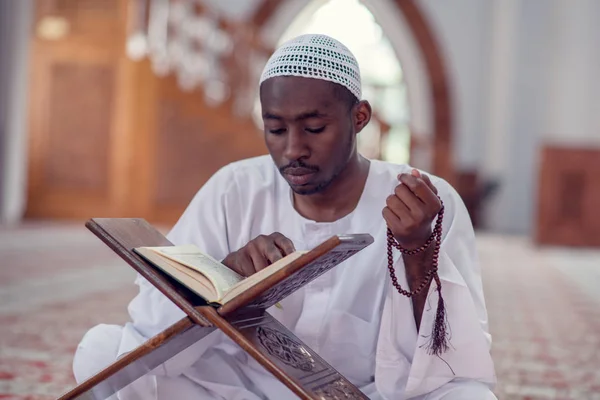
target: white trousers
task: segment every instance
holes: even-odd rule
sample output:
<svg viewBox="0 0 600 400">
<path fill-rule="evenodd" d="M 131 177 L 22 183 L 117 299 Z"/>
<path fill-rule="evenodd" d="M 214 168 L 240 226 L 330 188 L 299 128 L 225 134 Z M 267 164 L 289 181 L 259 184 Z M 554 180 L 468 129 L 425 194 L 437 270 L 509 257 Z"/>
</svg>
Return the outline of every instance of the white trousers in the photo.
<svg viewBox="0 0 600 400">
<path fill-rule="evenodd" d="M 238 370 L 231 369 L 230 364 L 220 363 L 219 354 L 207 360 L 206 365 L 194 365 L 196 371 L 206 371 L 199 380 L 187 375 L 168 376 L 157 374 L 144 376 L 120 391 L 117 395 L 111 396 L 110 400 L 159 400 L 176 398 L 180 400 L 196 400 L 200 399 L 225 400 L 297 399 L 298 398 L 267 371 L 255 370 L 242 377 L 235 375 Z M 88 331 L 77 348 L 73 363 L 73 371 L 78 384 L 94 375 L 117 359 L 119 345 L 121 341 L 122 326 L 102 324 L 95 327 Z M 476 381 L 456 379 L 426 395 L 412 398 L 416 400 L 498 400 L 487 385 Z M 269 388 L 268 393 L 264 390 L 259 394 L 246 389 L 243 382 L 255 382 L 259 381 L 264 382 L 259 386 Z M 369 391 L 370 400 L 385 400 L 374 391 Z"/>
</svg>

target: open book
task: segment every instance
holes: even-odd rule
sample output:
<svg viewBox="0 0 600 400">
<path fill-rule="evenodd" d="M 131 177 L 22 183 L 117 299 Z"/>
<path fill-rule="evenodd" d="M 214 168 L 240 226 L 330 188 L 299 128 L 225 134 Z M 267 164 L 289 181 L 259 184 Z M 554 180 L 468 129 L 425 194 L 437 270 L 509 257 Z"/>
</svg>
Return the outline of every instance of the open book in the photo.
<svg viewBox="0 0 600 400">
<path fill-rule="evenodd" d="M 249 296 L 251 288 L 253 293 L 252 297 L 271 288 L 287 278 L 293 278 L 298 275 L 297 279 L 307 282 L 330 269 L 363 248 L 372 243 L 370 235 L 359 234 L 357 235 L 334 236 L 310 251 L 297 251 L 281 259 L 249 277 L 241 276 L 194 245 L 146 247 L 138 247 L 133 250 L 153 265 L 163 271 L 210 303 L 218 305 L 223 305 L 235 298 Z M 302 274 L 304 267 L 307 271 Z"/>
<path fill-rule="evenodd" d="M 210 303 L 224 304 L 228 301 L 281 269 L 307 252 L 303 251 L 297 251 L 281 259 L 247 278 L 237 273 L 202 251 L 194 245 L 183 245 L 179 246 L 149 247 L 136 248 L 135 252 L 168 274 Z"/>
</svg>

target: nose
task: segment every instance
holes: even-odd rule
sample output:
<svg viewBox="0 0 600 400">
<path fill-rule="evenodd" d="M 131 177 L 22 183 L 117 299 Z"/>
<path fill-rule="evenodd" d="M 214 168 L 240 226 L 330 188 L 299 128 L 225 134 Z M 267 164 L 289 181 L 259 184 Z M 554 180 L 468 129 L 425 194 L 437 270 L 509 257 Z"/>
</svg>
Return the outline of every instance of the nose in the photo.
<svg viewBox="0 0 600 400">
<path fill-rule="evenodd" d="M 297 129 L 290 129 L 288 133 L 287 138 L 286 146 L 284 155 L 286 159 L 292 161 L 301 159 L 305 159 L 310 157 L 310 150 L 307 139 L 307 135 L 301 130 Z"/>
</svg>

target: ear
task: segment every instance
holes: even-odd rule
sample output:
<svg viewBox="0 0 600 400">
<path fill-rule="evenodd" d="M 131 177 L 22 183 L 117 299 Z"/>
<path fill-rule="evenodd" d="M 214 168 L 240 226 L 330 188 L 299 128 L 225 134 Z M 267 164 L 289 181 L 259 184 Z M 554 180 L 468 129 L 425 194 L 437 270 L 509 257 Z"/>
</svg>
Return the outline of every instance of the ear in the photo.
<svg viewBox="0 0 600 400">
<path fill-rule="evenodd" d="M 371 106 L 370 106 L 369 102 L 365 100 L 360 100 L 353 108 L 353 117 L 355 128 L 357 134 L 368 124 L 371 118 L 372 112 Z"/>
</svg>

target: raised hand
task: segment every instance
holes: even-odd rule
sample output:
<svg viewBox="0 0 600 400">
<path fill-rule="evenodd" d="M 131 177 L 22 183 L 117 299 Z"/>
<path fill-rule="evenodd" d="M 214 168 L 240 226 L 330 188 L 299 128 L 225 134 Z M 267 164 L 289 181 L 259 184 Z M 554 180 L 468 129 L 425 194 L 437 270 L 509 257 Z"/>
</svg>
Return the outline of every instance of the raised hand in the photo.
<svg viewBox="0 0 600 400">
<path fill-rule="evenodd" d="M 281 233 L 276 232 L 269 235 L 261 235 L 252 240 L 239 250 L 228 255 L 222 262 L 223 264 L 244 276 L 249 276 L 295 251 L 295 247 L 291 241 Z"/>
<path fill-rule="evenodd" d="M 437 195 L 437 190 L 427 175 L 422 174 L 414 168 L 410 174 L 401 174 L 397 177 L 401 183 L 395 187 L 394 194 L 388 196 L 382 213 L 387 225 L 400 245 L 406 249 L 416 249 L 423 245 L 432 234 L 432 222 L 441 208 L 441 202 Z"/>
</svg>

